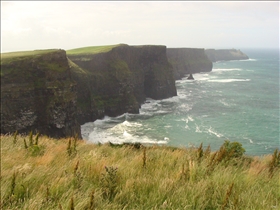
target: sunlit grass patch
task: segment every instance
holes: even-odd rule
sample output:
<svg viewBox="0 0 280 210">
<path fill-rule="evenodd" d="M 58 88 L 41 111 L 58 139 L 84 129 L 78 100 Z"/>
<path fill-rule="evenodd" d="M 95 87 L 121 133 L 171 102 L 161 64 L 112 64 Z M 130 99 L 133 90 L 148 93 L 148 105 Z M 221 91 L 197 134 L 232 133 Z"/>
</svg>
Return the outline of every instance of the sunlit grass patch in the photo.
<svg viewBox="0 0 280 210">
<path fill-rule="evenodd" d="M 107 52 L 111 50 L 115 47 L 122 45 L 123 44 L 119 44 L 115 45 L 111 45 L 97 46 L 92 46 L 79 48 L 67 50 L 67 55 L 89 55 L 94 54 Z"/>
</svg>

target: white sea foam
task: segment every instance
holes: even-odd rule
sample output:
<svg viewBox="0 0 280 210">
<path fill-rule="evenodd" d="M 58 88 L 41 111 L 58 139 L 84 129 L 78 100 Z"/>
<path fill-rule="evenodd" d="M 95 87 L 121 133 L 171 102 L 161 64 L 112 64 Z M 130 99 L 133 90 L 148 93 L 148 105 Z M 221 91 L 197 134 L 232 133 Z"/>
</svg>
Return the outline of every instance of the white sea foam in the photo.
<svg viewBox="0 0 280 210">
<path fill-rule="evenodd" d="M 202 74 L 195 74 L 194 77 L 195 80 L 188 80 L 191 81 L 195 82 L 200 81 L 204 81 L 209 80 L 209 74 L 205 74 L 201 73 Z"/>
<path fill-rule="evenodd" d="M 224 99 L 222 99 L 218 101 L 223 104 L 225 106 L 230 106 L 227 102 L 226 103 Z"/>
<path fill-rule="evenodd" d="M 185 112 L 187 112 L 191 110 L 192 110 L 192 104 L 191 103 L 189 104 L 182 103 L 179 107 L 178 105 L 178 110 Z"/>
<path fill-rule="evenodd" d="M 241 61 L 257 61 L 257 59 L 248 58 L 250 59 L 242 60 L 238 60 Z"/>
<path fill-rule="evenodd" d="M 252 139 L 245 137 L 244 138 L 244 139 L 249 140 L 249 141 L 252 145 L 254 143 Z"/>
<path fill-rule="evenodd" d="M 130 134 L 125 130 L 124 130 L 123 135 L 124 137 L 129 138 L 133 136 Z"/>
<path fill-rule="evenodd" d="M 188 120 L 193 121 L 195 120 L 190 116 L 188 116 Z"/>
<path fill-rule="evenodd" d="M 169 140 L 166 136 L 163 140 L 159 139 L 161 140 L 152 139 L 146 136 L 143 136 L 133 135 L 126 130 L 123 130 L 122 134 L 121 132 L 115 132 L 119 130 L 117 129 L 111 129 L 103 130 L 95 128 L 90 134 L 87 140 L 91 143 L 96 143 L 94 144 L 100 143 L 102 144 L 110 142 L 114 144 L 133 143 L 152 144 L 167 144 Z"/>
<path fill-rule="evenodd" d="M 237 68 L 214 68 L 213 67 L 212 72 L 220 72 L 235 71 L 240 71 L 243 69 Z"/>
<path fill-rule="evenodd" d="M 172 126 L 170 125 L 167 125 L 163 127 L 167 128 L 172 128 Z"/>
<path fill-rule="evenodd" d="M 122 124 L 122 125 L 130 127 L 140 127 L 143 125 L 140 123 L 132 122 L 128 122 L 126 119 Z"/>
<path fill-rule="evenodd" d="M 201 131 L 199 126 L 196 124 L 195 123 L 196 129 L 196 131 L 194 132 L 198 133 L 202 133 L 202 131 Z"/>
<path fill-rule="evenodd" d="M 222 79 L 220 80 L 208 80 L 208 82 L 217 82 L 222 83 L 237 82 L 246 82 L 251 80 L 249 79 Z"/>
<path fill-rule="evenodd" d="M 208 130 L 209 133 L 214 135 L 220 138 L 221 137 L 223 137 L 223 135 L 213 130 L 211 126 Z"/>
</svg>

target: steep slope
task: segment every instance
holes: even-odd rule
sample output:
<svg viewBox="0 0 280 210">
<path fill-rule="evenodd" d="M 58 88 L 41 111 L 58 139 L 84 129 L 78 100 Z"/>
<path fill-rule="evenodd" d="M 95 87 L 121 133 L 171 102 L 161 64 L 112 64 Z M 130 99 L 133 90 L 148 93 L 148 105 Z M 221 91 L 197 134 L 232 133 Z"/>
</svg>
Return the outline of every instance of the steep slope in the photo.
<svg viewBox="0 0 280 210">
<path fill-rule="evenodd" d="M 78 110 L 79 122 L 82 124 L 89 121 L 93 121 L 106 115 L 115 116 L 128 112 L 133 113 L 138 113 L 141 105 L 147 97 L 155 99 L 161 99 L 171 97 L 177 94 L 171 65 L 168 62 L 166 55 L 166 46 L 130 46 L 122 44 L 120 45 L 80 48 L 67 51 L 72 74 L 77 83 L 78 99 Z"/>
<path fill-rule="evenodd" d="M 188 74 L 192 74 L 202 72 L 210 72 L 212 69 L 212 63 L 207 57 L 205 53 L 204 49 L 192 48 L 167 48 L 167 54 L 168 60 L 171 64 L 173 67 L 173 71 L 175 79 L 180 79 L 186 75 Z"/>
<path fill-rule="evenodd" d="M 31 131 L 37 132 L 54 137 L 74 136 L 76 134 L 80 135 L 80 126 L 77 121 L 76 115 L 77 113 L 76 100 L 76 84 L 71 78 L 70 71 L 65 50 L 36 50 L 34 51 L 18 52 L 1 54 L 1 133 L 8 133 L 17 131 L 21 133 L 27 133 Z"/>
</svg>

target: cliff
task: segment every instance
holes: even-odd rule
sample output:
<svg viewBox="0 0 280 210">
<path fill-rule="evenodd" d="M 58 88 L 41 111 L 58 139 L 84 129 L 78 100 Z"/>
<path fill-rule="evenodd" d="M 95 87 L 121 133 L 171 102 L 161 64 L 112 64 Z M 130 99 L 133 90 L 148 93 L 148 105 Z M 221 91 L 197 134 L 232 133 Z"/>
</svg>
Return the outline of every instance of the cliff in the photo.
<svg viewBox="0 0 280 210">
<path fill-rule="evenodd" d="M 213 62 L 221 61 L 238 60 L 245 60 L 250 58 L 245 54 L 239 50 L 233 49 L 221 49 L 217 50 L 213 49 L 206 49 L 205 52 L 208 58 Z"/>
<path fill-rule="evenodd" d="M 168 61 L 170 62 L 173 67 L 173 73 L 176 80 L 181 78 L 189 74 L 191 74 L 203 72 L 210 72 L 212 69 L 212 63 L 208 58 L 205 53 L 204 49 L 192 48 L 167 48 L 167 53 Z"/>
<path fill-rule="evenodd" d="M 139 109 L 141 105 L 147 97 L 155 99 L 161 99 L 171 97 L 177 95 L 174 78 L 172 71 L 172 67 L 169 63 L 166 56 L 166 46 L 147 45 L 141 46 L 132 46 L 121 44 L 121 45 L 81 48 L 67 51 L 73 77 L 77 81 L 78 101 L 78 121 L 82 124 L 89 121 L 93 121 L 106 115 L 111 116 L 116 116 L 127 112 L 132 113 L 139 113 Z"/>
<path fill-rule="evenodd" d="M 146 98 L 161 99 L 177 95 L 172 69 L 166 57 L 166 47 L 150 45 L 142 46 L 130 46 L 122 44 L 120 45 L 80 48 L 67 51 L 68 58 L 64 50 L 40 50 L 21 52 L 5 53 L 1 54 L 1 133 L 12 133 L 16 130 L 20 133 L 37 132 L 54 137 L 62 137 L 80 135 L 80 125 L 86 122 L 93 121 L 106 115 L 115 116 L 128 112 L 133 113 L 139 113 L 139 108 Z"/>
<path fill-rule="evenodd" d="M 125 113 L 139 113 L 139 108 L 146 98 L 161 99 L 172 97 L 177 95 L 175 84 L 175 79 L 179 79 L 188 74 L 212 71 L 212 63 L 206 56 L 204 49 L 184 48 L 166 48 L 166 46 L 147 45 L 139 46 L 131 46 L 124 44 L 117 45 L 88 47 L 69 50 L 39 50 L 24 52 L 5 53 L 1 54 L 1 133 L 11 133 L 17 131 L 21 133 L 27 133 L 32 130 L 53 137 L 65 137 L 80 134 L 80 125 L 106 116 L 115 116 Z"/>
<path fill-rule="evenodd" d="M 20 133 L 27 133 L 31 131 L 37 132 L 54 137 L 59 137 L 72 136 L 76 134 L 80 135 L 80 126 L 77 121 L 77 114 L 76 103 L 77 99 L 76 90 L 76 83 L 71 79 L 70 70 L 65 50 L 36 50 L 34 51 L 18 52 L 1 54 L 1 133 L 8 133 L 17 131 Z"/>
</svg>

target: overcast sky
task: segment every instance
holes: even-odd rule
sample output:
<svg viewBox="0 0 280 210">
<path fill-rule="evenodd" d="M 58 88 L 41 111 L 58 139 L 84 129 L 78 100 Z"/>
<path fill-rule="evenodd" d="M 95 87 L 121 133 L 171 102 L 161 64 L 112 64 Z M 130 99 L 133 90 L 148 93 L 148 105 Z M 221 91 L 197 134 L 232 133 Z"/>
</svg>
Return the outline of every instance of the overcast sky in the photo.
<svg viewBox="0 0 280 210">
<path fill-rule="evenodd" d="M 67 50 L 80 47 L 106 45 L 124 43 L 131 45 L 143 45 L 147 44 L 164 45 L 168 47 L 185 47 L 222 49 L 235 48 L 239 49 L 250 48 L 279 48 L 279 2 L 275 1 L 267 2 L 240 2 L 236 1 L 230 2 L 226 1 L 222 2 L 159 1 L 134 1 L 128 2 L 114 1 L 57 1 L 28 1 L 24 2 L 16 1 L 1 1 L 1 52 L 58 48 Z"/>
</svg>

